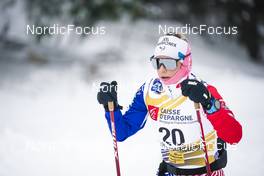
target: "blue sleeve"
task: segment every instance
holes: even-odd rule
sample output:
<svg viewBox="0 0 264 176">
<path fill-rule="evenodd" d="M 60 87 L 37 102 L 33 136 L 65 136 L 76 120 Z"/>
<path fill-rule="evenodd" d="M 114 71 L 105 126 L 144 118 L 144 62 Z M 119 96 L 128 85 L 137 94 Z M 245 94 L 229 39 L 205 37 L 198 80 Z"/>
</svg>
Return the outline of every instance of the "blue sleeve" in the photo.
<svg viewBox="0 0 264 176">
<path fill-rule="evenodd" d="M 130 105 L 128 110 L 127 110 L 123 116 L 120 110 L 121 109 L 116 110 L 114 113 L 115 122 L 116 134 L 117 141 L 123 141 L 134 134 L 138 131 L 143 128 L 146 122 L 145 118 L 146 118 L 147 113 L 147 109 L 144 100 L 144 85 L 142 85 L 136 94 L 131 105 Z M 105 116 L 107 120 L 110 131 L 111 131 L 111 126 L 110 113 L 106 111 Z"/>
</svg>

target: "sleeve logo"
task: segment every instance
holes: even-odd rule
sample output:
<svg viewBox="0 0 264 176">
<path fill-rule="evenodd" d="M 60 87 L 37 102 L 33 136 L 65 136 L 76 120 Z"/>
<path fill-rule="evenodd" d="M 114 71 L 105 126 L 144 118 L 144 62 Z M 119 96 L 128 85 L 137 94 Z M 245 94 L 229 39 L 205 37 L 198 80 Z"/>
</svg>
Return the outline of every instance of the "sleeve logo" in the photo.
<svg viewBox="0 0 264 176">
<path fill-rule="evenodd" d="M 148 109 L 150 116 L 153 120 L 157 121 L 158 116 L 159 108 L 151 105 L 148 105 Z"/>
</svg>

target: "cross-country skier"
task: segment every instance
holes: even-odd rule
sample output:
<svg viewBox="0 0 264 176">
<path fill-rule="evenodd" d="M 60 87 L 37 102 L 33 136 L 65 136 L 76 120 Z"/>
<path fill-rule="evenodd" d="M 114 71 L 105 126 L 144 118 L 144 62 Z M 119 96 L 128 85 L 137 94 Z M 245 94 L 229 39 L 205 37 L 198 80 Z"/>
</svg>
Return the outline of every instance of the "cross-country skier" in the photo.
<svg viewBox="0 0 264 176">
<path fill-rule="evenodd" d="M 111 130 L 110 114 L 107 103 L 112 100 L 115 106 L 114 110 L 116 131 L 116 136 L 118 141 L 123 141 L 144 127 L 147 120 L 159 124 L 156 133 L 160 138 L 162 161 L 159 167 L 157 176 L 200 175 L 206 176 L 209 164 L 213 176 L 220 176 L 224 175 L 223 169 L 227 163 L 227 158 L 226 143 L 235 144 L 239 142 L 242 136 L 242 127 L 235 118 L 233 112 L 227 107 L 225 102 L 214 86 L 208 84 L 191 73 L 192 59 L 190 45 L 186 38 L 181 34 L 168 34 L 159 38 L 158 42 L 153 55 L 150 59 L 153 66 L 157 71 L 158 77 L 145 82 L 137 92 L 128 110 L 123 115 L 121 112 L 121 106 L 118 104 L 116 88 L 118 83 L 114 81 L 110 83 L 102 82 L 100 91 L 98 93 L 97 98 L 100 104 L 104 105 L 106 118 Z M 194 102 L 201 104 L 201 121 L 199 121 L 194 107 Z M 199 123 L 201 123 L 203 127 L 207 151 L 201 140 L 201 127 Z M 205 155 L 205 151 L 208 155 L 206 163 Z"/>
</svg>

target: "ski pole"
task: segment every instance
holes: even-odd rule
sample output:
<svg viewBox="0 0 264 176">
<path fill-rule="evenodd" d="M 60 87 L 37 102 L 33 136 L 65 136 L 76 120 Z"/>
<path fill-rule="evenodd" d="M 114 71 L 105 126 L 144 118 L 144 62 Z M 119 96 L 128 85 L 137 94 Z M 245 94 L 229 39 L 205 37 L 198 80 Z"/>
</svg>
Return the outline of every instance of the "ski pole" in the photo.
<svg viewBox="0 0 264 176">
<path fill-rule="evenodd" d="M 209 162 L 209 160 L 207 148 L 205 138 L 203 126 L 201 119 L 200 108 L 200 104 L 198 103 L 194 103 L 194 105 L 196 112 L 198 121 L 200 125 L 202 141 L 204 147 L 205 159 L 207 174 L 208 176 L 212 176 L 210 175 L 212 174 Z"/>
<path fill-rule="evenodd" d="M 114 103 L 112 102 L 108 102 L 108 106 L 110 114 L 111 124 L 111 128 L 113 140 L 114 152 L 115 156 L 115 160 L 116 168 L 117 176 L 121 176 L 120 172 L 120 168 L 119 159 L 118 150 L 116 136 L 115 122 L 114 119 Z"/>
</svg>

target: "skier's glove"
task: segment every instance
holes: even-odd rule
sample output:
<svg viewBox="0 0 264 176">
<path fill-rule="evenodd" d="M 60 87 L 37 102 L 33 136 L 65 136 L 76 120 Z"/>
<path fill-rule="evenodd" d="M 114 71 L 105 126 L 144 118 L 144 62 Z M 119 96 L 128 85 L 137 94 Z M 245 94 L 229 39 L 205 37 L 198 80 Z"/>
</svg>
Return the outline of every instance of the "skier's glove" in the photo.
<svg viewBox="0 0 264 176">
<path fill-rule="evenodd" d="M 196 103 L 201 103 L 204 109 L 207 110 L 211 109 L 212 105 L 211 100 L 213 97 L 211 97 L 211 95 L 204 84 L 196 80 L 192 79 L 185 79 L 181 84 L 182 93 L 184 96 L 188 96 L 190 99 Z"/>
<path fill-rule="evenodd" d="M 118 105 L 117 98 L 117 82 L 115 81 L 110 82 L 112 83 L 105 82 L 101 82 L 100 87 L 100 89 L 97 95 L 97 99 L 99 103 L 103 105 L 106 111 L 109 111 L 108 104 L 108 102 L 113 102 L 114 104 L 114 110 L 116 110 L 118 108 L 122 109 L 122 107 Z"/>
</svg>

